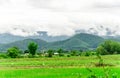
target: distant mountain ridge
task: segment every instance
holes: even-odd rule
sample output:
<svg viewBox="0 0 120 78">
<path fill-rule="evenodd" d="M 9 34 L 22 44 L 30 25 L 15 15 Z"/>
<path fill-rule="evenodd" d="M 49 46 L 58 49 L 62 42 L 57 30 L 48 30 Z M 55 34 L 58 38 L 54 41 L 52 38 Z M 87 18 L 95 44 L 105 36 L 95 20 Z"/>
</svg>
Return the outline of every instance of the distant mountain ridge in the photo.
<svg viewBox="0 0 120 78">
<path fill-rule="evenodd" d="M 38 44 L 40 47 L 37 48 L 41 49 L 43 45 L 44 46 L 47 45 L 47 42 L 43 40 L 39 39 L 26 39 L 24 40 L 18 41 L 6 44 L 4 44 L 0 45 L 0 51 L 5 51 L 9 48 L 15 46 L 16 46 L 23 50 L 26 50 L 28 45 L 30 42 L 34 42 Z"/>
<path fill-rule="evenodd" d="M 65 40 L 58 41 L 52 42 L 48 42 L 41 39 L 26 39 L 18 41 L 12 42 L 13 43 L 4 44 L 0 45 L 0 51 L 4 51 L 8 49 L 7 48 L 14 46 L 18 46 L 20 49 L 25 50 L 27 49 L 27 45 L 31 42 L 33 41 L 37 43 L 38 43 L 39 47 L 39 50 L 46 49 L 57 49 L 61 48 L 67 50 L 85 50 L 95 48 L 101 43 L 104 41 L 104 38 L 94 35 L 82 33 L 80 34 L 78 34 L 71 37 Z"/>
<path fill-rule="evenodd" d="M 27 39 L 41 39 L 48 42 L 62 41 L 70 38 L 71 36 L 64 35 L 58 36 L 49 36 L 47 32 L 45 31 L 39 31 L 37 32 L 38 34 L 37 35 L 22 37 L 24 36 L 13 35 L 9 33 L 4 33 L 0 34 L 0 44 L 5 44 L 12 43 L 13 42 L 22 40 Z M 116 39 L 120 41 L 120 36 L 116 30 L 113 30 L 107 27 L 101 26 L 97 26 L 93 28 L 92 27 L 87 29 L 80 29 L 75 31 L 76 34 L 85 33 L 94 35 L 102 37 L 106 39 L 107 38 L 112 38 L 113 40 L 113 37 L 116 41 Z"/>
<path fill-rule="evenodd" d="M 41 39 L 48 42 L 60 41 L 70 38 L 67 36 L 62 35 L 64 36 L 51 36 L 47 35 L 47 32 L 43 31 L 39 32 L 38 31 L 38 35 L 30 36 L 26 37 L 14 35 L 7 33 L 0 34 L 0 44 L 6 44 L 18 41 L 26 39 Z"/>
</svg>

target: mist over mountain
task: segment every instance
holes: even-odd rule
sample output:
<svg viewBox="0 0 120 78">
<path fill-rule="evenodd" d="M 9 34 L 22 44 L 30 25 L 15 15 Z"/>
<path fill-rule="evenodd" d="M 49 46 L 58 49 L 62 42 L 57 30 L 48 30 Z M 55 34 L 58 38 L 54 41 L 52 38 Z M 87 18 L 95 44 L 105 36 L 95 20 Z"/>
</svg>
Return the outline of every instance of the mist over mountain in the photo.
<svg viewBox="0 0 120 78">
<path fill-rule="evenodd" d="M 82 29 L 76 30 L 76 33 L 87 33 L 97 35 L 102 37 L 102 36 L 106 37 L 104 36 L 114 36 L 112 37 L 120 36 L 119 32 L 118 28 L 119 30 L 119 26 L 117 26 L 113 29 L 114 28 L 107 27 L 100 25 L 102 26 L 91 27 L 87 29 Z"/>
<path fill-rule="evenodd" d="M 27 39 L 26 37 L 18 36 L 7 33 L 2 33 L 4 34 L 0 34 L 0 44 L 5 44 L 17 41 Z"/>
<path fill-rule="evenodd" d="M 9 33 L 6 33 L 0 34 L 0 44 L 6 44 L 22 40 L 27 39 L 40 39 L 45 41 L 48 42 L 62 41 L 68 39 L 73 36 L 75 36 L 73 35 L 69 36 L 65 35 L 55 36 L 48 35 L 48 32 L 46 31 L 39 31 L 38 30 L 37 35 L 25 36 L 14 35 Z M 83 29 L 79 29 L 75 31 L 75 35 L 77 34 L 84 33 L 90 34 L 94 35 L 99 36 L 106 39 L 111 39 L 120 41 L 120 36 L 117 31 L 118 30 L 115 30 L 105 27 L 101 25 L 102 26 L 97 26 L 93 28 Z"/>
<path fill-rule="evenodd" d="M 37 35 L 31 36 L 27 36 L 25 37 L 17 35 L 13 35 L 9 33 L 6 33 L 0 34 L 0 44 L 4 44 L 11 43 L 13 42 L 22 40 L 27 39 L 41 39 L 46 41 L 49 42 L 59 41 L 64 40 L 69 38 L 69 36 L 63 36 L 65 35 L 61 36 L 50 36 L 46 33 L 48 32 L 42 31 L 37 33 L 39 34 Z"/>
</svg>

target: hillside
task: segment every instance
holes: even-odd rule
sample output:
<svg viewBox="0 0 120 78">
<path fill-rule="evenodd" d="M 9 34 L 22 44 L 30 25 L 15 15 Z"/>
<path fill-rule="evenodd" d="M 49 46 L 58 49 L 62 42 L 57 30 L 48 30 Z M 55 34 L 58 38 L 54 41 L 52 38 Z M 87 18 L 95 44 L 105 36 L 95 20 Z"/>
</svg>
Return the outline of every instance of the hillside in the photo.
<svg viewBox="0 0 120 78">
<path fill-rule="evenodd" d="M 81 33 L 82 34 L 78 34 L 68 39 L 67 40 L 54 42 L 48 45 L 47 47 L 50 48 L 61 48 L 69 50 L 74 49 L 79 49 L 77 50 L 81 49 L 85 49 L 96 48 L 100 43 L 104 41 L 105 40 L 101 37 L 89 34 Z"/>
<path fill-rule="evenodd" d="M 89 46 L 87 43 L 80 40 L 76 38 L 74 38 L 70 39 L 72 38 L 62 41 L 59 41 L 48 44 L 47 46 L 48 50 L 49 48 L 56 49 L 62 48 L 67 50 L 78 49 L 87 49 Z"/>
<path fill-rule="evenodd" d="M 120 36 L 103 36 L 104 39 L 109 40 L 119 41 L 120 43 Z"/>
<path fill-rule="evenodd" d="M 76 38 L 83 41 L 87 43 L 90 47 L 95 48 L 102 42 L 104 41 L 104 38 L 94 35 L 83 33 L 79 34 L 76 35 L 72 37 L 75 38 Z"/>
<path fill-rule="evenodd" d="M 47 42 L 40 39 L 24 39 L 26 40 L 17 41 L 12 43 L 6 44 L 4 44 L 0 45 L 0 51 L 4 51 L 8 49 L 9 47 L 18 46 L 20 49 L 25 50 L 26 50 L 29 43 L 31 42 L 35 42 L 39 45 L 39 49 L 41 49 L 43 45 L 44 47 L 47 43 Z"/>
<path fill-rule="evenodd" d="M 13 35 L 9 33 L 6 33 L 0 34 L 0 44 L 8 44 L 13 42 L 20 41 L 27 39 L 40 39 L 45 41 L 50 42 L 58 41 L 67 39 L 70 37 L 66 36 L 62 35 L 63 36 L 50 36 L 46 33 L 48 32 L 40 31 L 42 32 L 38 32 L 37 31 L 38 35 L 30 36 L 24 36 L 26 37 L 21 36 Z"/>
<path fill-rule="evenodd" d="M 22 40 L 27 39 L 27 38 L 20 36 L 16 36 L 11 34 L 5 33 L 1 34 L 0 35 L 0 44 L 5 44 L 12 43 L 13 42 Z"/>
<path fill-rule="evenodd" d="M 45 49 L 57 49 L 61 48 L 67 50 L 71 50 L 75 49 L 80 50 L 82 49 L 83 50 L 95 48 L 102 42 L 104 41 L 104 39 L 98 36 L 95 36 L 95 35 L 80 33 L 82 34 L 79 34 L 75 35 L 68 39 L 61 41 L 51 42 L 47 42 L 43 40 L 39 39 L 27 39 L 19 41 L 14 42 L 12 43 L 1 45 L 0 46 L 1 47 L 0 50 L 3 51 L 10 47 L 14 46 L 18 46 L 19 48 L 24 50 L 27 49 L 27 44 L 28 46 L 29 42 L 33 41 L 37 43 L 38 43 L 39 47 L 39 50 L 44 48 Z"/>
</svg>

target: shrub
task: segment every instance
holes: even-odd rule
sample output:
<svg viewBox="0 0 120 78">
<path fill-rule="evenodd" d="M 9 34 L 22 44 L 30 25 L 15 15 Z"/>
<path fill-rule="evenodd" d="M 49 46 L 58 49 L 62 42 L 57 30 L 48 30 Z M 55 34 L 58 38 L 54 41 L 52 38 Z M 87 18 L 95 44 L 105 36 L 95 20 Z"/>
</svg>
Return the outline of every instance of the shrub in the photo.
<svg viewBox="0 0 120 78">
<path fill-rule="evenodd" d="M 0 54 L 0 58 L 7 58 L 9 57 L 5 54 Z"/>
<path fill-rule="evenodd" d="M 18 47 L 11 47 L 13 48 L 9 48 L 7 51 L 7 55 L 12 58 L 14 58 L 18 57 L 21 51 L 20 51 Z"/>
<path fill-rule="evenodd" d="M 72 56 L 68 54 L 67 57 L 68 57 Z"/>
<path fill-rule="evenodd" d="M 103 48 L 105 47 L 99 46 L 96 51 L 97 51 L 97 54 L 104 55 L 108 54 L 108 52 Z"/>
<path fill-rule="evenodd" d="M 48 57 L 52 57 L 54 53 L 54 51 L 52 50 L 48 50 L 47 53 L 48 53 Z"/>
<path fill-rule="evenodd" d="M 86 56 L 90 56 L 92 54 L 90 52 L 86 52 L 85 55 Z"/>
<path fill-rule="evenodd" d="M 59 56 L 64 56 L 63 51 L 64 53 L 63 49 L 58 49 L 58 51 L 57 51 L 59 54 Z"/>
<path fill-rule="evenodd" d="M 78 56 L 79 54 L 80 53 L 76 50 L 72 50 L 71 52 L 71 56 Z"/>
<path fill-rule="evenodd" d="M 64 53 L 60 53 L 59 56 L 64 56 Z"/>
<path fill-rule="evenodd" d="M 30 55 L 29 53 L 28 58 L 33 58 L 34 57 L 31 53 Z"/>
</svg>

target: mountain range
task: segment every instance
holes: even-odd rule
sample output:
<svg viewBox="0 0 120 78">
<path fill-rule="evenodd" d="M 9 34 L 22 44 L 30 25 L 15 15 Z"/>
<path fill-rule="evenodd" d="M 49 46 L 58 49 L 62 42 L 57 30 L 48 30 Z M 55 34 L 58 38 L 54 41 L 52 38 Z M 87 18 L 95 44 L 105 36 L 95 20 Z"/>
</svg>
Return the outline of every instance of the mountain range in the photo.
<svg viewBox="0 0 120 78">
<path fill-rule="evenodd" d="M 63 36 L 50 36 L 46 33 L 48 32 L 43 31 L 37 32 L 39 34 L 34 36 L 29 36 L 25 37 L 14 35 L 8 33 L 0 34 L 0 51 L 5 51 L 10 47 L 14 46 L 18 46 L 20 49 L 25 50 L 27 49 L 27 45 L 31 42 L 36 42 L 39 46 L 39 50 L 46 49 L 57 49 L 61 48 L 67 50 L 74 50 L 72 49 L 83 50 L 94 49 L 100 44 L 104 41 L 109 39 L 110 40 L 120 41 L 120 37 L 119 35 L 115 35 L 116 32 L 114 31 L 112 31 L 108 28 L 102 27 L 104 26 L 100 26 L 95 28 L 90 28 L 87 30 L 80 29 L 82 30 L 78 30 L 74 31 L 77 33 L 75 35 L 71 36 L 61 35 Z M 104 34 L 106 35 L 101 35 L 98 33 L 103 31 L 105 32 Z"/>
<path fill-rule="evenodd" d="M 5 44 L 12 43 L 13 42 L 22 40 L 27 39 L 41 39 L 48 42 L 52 42 L 65 40 L 70 38 L 71 36 L 64 35 L 58 36 L 49 36 L 47 32 L 45 31 L 38 31 L 37 33 L 38 35 L 29 36 L 25 36 L 25 37 L 17 35 L 13 35 L 9 33 L 1 33 L 0 36 L 0 44 Z M 113 30 L 107 27 L 100 25 L 102 26 L 97 26 L 93 28 L 91 27 L 92 28 L 83 29 L 79 29 L 75 31 L 75 34 L 86 33 L 99 36 L 104 38 L 108 38 L 117 39 L 115 38 L 119 39 L 120 37 L 119 32 L 118 34 L 117 30 Z"/>
<path fill-rule="evenodd" d="M 38 35 L 32 36 L 23 37 L 23 36 L 14 35 L 7 33 L 0 34 L 0 44 L 6 44 L 18 41 L 26 39 L 41 39 L 48 42 L 51 42 L 64 40 L 69 38 L 69 36 L 63 36 L 65 35 L 59 36 L 51 36 L 47 35 L 47 32 L 43 31 L 39 32 L 38 33 L 37 31 Z"/>
<path fill-rule="evenodd" d="M 13 42 L 5 44 L 1 44 L 0 47 L 0 51 L 6 51 L 9 47 L 18 46 L 20 49 L 25 50 L 27 49 L 27 45 L 31 42 L 36 42 L 39 46 L 39 50 L 46 49 L 57 49 L 61 48 L 67 50 L 83 50 L 92 49 L 96 48 L 99 44 L 103 42 L 105 39 L 101 37 L 95 35 L 83 33 L 79 33 L 81 34 L 77 34 L 73 36 L 66 39 L 52 42 L 48 42 L 44 40 L 40 39 L 35 39 L 37 38 L 32 39 L 28 38 L 30 39 L 26 39 Z"/>
</svg>

